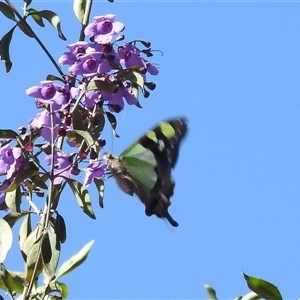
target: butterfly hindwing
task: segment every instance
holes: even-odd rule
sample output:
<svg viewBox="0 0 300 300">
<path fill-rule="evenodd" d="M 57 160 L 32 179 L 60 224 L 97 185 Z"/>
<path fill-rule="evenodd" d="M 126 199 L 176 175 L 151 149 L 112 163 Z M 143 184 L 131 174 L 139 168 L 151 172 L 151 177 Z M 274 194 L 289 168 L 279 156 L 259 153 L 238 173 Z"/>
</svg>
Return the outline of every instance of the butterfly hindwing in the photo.
<svg viewBox="0 0 300 300">
<path fill-rule="evenodd" d="M 162 122 L 156 127 L 149 131 L 137 141 L 124 151 L 119 158 L 115 157 L 110 154 L 106 154 L 104 158 L 107 162 L 110 171 L 121 190 L 130 195 L 136 194 L 144 204 L 146 208 L 145 212 L 149 216 L 153 214 L 161 218 L 166 218 L 174 227 L 179 225 L 169 214 L 168 209 L 171 203 L 170 198 L 173 194 L 175 184 L 171 174 L 171 170 L 175 165 L 178 157 L 179 145 L 187 130 L 187 126 L 184 119 L 174 119 L 168 121 Z"/>
</svg>

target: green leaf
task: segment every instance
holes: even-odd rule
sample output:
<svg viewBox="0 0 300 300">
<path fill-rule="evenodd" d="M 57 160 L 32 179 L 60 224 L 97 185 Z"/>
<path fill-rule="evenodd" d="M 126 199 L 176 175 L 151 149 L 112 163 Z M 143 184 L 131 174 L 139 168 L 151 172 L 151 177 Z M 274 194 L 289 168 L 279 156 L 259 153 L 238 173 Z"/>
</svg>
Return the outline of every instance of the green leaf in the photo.
<svg viewBox="0 0 300 300">
<path fill-rule="evenodd" d="M 86 4 L 86 0 L 74 0 L 73 3 L 73 9 L 76 16 L 80 23 L 83 24 L 84 17 Z"/>
<path fill-rule="evenodd" d="M 95 145 L 95 141 L 91 135 L 88 131 L 80 130 L 68 130 L 67 133 L 68 138 L 70 141 L 74 140 L 74 136 L 75 137 L 76 143 L 81 143 L 82 139 L 84 139 L 88 146 L 96 151 L 96 152 L 99 151 L 99 150 L 96 144 Z M 78 136 L 80 137 L 78 140 Z"/>
<path fill-rule="evenodd" d="M 9 19 L 16 21 L 14 12 L 12 8 L 6 4 L 2 2 L 0 2 L 0 10 L 3 14 L 3 15 Z"/>
<path fill-rule="evenodd" d="M 115 137 L 119 137 L 119 136 L 115 130 L 115 129 L 117 126 L 117 122 L 115 117 L 112 113 L 108 112 L 106 112 L 106 115 L 111 126 L 113 130 L 113 133 Z"/>
<path fill-rule="evenodd" d="M 16 189 L 10 192 L 7 192 L 5 196 L 5 201 L 7 205 L 13 212 L 17 212 L 19 213 L 21 212 L 20 207 L 21 203 L 21 199 L 22 195 L 21 194 L 20 187 L 19 185 Z"/>
<path fill-rule="evenodd" d="M 44 27 L 45 26 L 42 18 L 38 13 L 38 11 L 32 8 L 27 10 L 29 16 L 30 15 L 33 19 L 40 27 Z"/>
<path fill-rule="evenodd" d="M 23 246 L 24 243 L 27 238 L 32 231 L 31 222 L 31 216 L 32 215 L 28 214 L 24 217 L 24 219 L 20 227 L 19 234 L 19 246 L 21 250 L 22 250 Z M 24 261 L 26 261 L 26 257 L 23 252 L 23 251 L 21 251 Z"/>
<path fill-rule="evenodd" d="M 12 296 L 13 290 L 13 279 L 10 273 L 8 272 L 3 264 L 0 264 L 0 279 L 5 287 L 9 292 Z"/>
<path fill-rule="evenodd" d="M 80 251 L 65 262 L 63 264 L 58 270 L 56 278 L 59 278 L 65 275 L 73 270 L 84 262 L 88 255 L 94 243 L 94 240 L 92 240 L 83 247 Z"/>
<path fill-rule="evenodd" d="M 22 211 L 20 212 L 11 212 L 8 214 L 3 218 L 10 226 L 12 228 L 18 220 L 31 213 L 28 211 Z"/>
<path fill-rule="evenodd" d="M 123 71 L 120 71 L 120 75 L 124 80 L 128 80 L 136 84 L 142 89 L 144 89 L 144 79 L 142 75 L 138 72 L 134 70 L 130 69 L 127 69 Z"/>
<path fill-rule="evenodd" d="M 62 243 L 64 243 L 66 241 L 66 237 L 67 235 L 65 222 L 63 217 L 57 212 L 56 211 L 57 216 L 56 217 L 54 230 L 57 236 L 58 240 Z"/>
<path fill-rule="evenodd" d="M 68 178 L 64 177 L 64 178 L 67 182 L 72 190 L 75 197 L 80 207 L 87 215 L 93 219 L 96 219 L 93 211 L 91 203 L 90 196 L 87 189 L 83 187 L 83 185 L 79 182 L 75 180 Z"/>
<path fill-rule="evenodd" d="M 256 294 L 257 293 L 251 292 L 247 294 L 242 297 L 238 298 L 241 300 L 258 300 L 262 298 Z"/>
<path fill-rule="evenodd" d="M 217 300 L 217 298 L 215 290 L 209 285 L 205 284 L 204 286 L 208 294 L 209 298 L 209 300 Z"/>
<path fill-rule="evenodd" d="M 246 275 L 243 271 L 241 271 L 243 276 L 245 279 L 250 290 L 251 290 L 261 297 L 266 299 L 269 300 L 283 300 L 283 299 L 277 287 L 271 283 L 262 279 Z"/>
<path fill-rule="evenodd" d="M 104 208 L 103 200 L 104 196 L 104 193 L 105 187 L 103 179 L 99 178 L 98 180 L 98 178 L 94 178 L 94 182 L 97 188 L 99 197 L 99 204 L 101 208 Z"/>
<path fill-rule="evenodd" d="M 13 236 L 11 228 L 7 222 L 3 219 L 0 219 L 0 264 L 1 264 L 5 261 L 7 254 L 11 248 L 13 239 Z"/>
<path fill-rule="evenodd" d="M 15 26 L 3 36 L 0 42 L 0 58 L 5 64 L 7 74 L 11 69 L 12 65 L 11 59 L 10 61 L 9 48 L 10 44 L 13 34 L 15 27 Z"/>
<path fill-rule="evenodd" d="M 115 92 L 119 86 L 118 85 L 118 84 L 113 83 L 105 81 L 105 79 L 103 78 L 98 78 L 89 82 L 86 88 L 86 91 L 92 90 L 96 90 L 105 91 L 111 93 Z"/>
<path fill-rule="evenodd" d="M 58 15 L 53 12 L 49 10 L 41 10 L 43 11 L 38 11 L 33 14 L 36 15 L 37 15 L 45 19 L 57 30 L 58 34 L 58 35 L 62 40 L 66 40 L 66 39 L 61 30 L 60 21 L 60 17 L 59 19 Z"/>
<path fill-rule="evenodd" d="M 57 281 L 50 281 L 44 290 L 42 296 L 41 294 L 41 299 L 59 299 L 57 298 L 50 298 L 44 297 L 47 295 L 53 292 L 57 292 L 63 297 L 61 298 L 66 298 L 68 294 L 68 290 L 66 294 L 65 288 L 66 290 L 66 288 L 65 284 L 61 283 Z"/>
<path fill-rule="evenodd" d="M 61 247 L 56 234 L 50 231 L 49 231 L 47 235 L 44 238 L 42 246 L 42 255 L 44 263 L 44 271 L 50 281 L 55 275 L 56 270 L 59 260 Z"/>
<path fill-rule="evenodd" d="M 28 36 L 28 37 L 33 38 L 35 37 L 34 33 L 31 28 L 28 24 L 24 18 L 22 21 L 17 24 L 20 30 Z"/>
<path fill-rule="evenodd" d="M 0 277 L 0 288 L 4 290 L 8 290 L 7 286 L 7 281 L 5 280 L 5 276 L 9 276 L 12 280 L 12 287 L 10 287 L 12 290 L 20 294 L 22 294 L 23 291 L 24 281 L 25 278 L 23 273 L 11 271 L 5 271 L 9 273 L 9 275 L 5 274 L 2 269 L 2 273 Z M 2 277 L 2 276 L 4 276 L 4 281 Z M 11 284 L 11 280 L 9 278 L 9 280 Z"/>
<path fill-rule="evenodd" d="M 32 0 L 23 0 L 24 4 L 24 6 L 25 8 L 29 6 L 31 4 Z"/>
<path fill-rule="evenodd" d="M 32 279 L 33 272 L 35 268 L 36 263 L 37 265 L 37 271 L 36 276 L 38 276 L 42 271 L 43 267 L 43 263 L 42 256 L 38 254 L 40 250 L 42 245 L 43 240 L 43 236 L 40 232 L 40 231 L 39 227 L 36 227 L 29 235 L 25 241 L 22 246 L 22 250 L 25 256 L 26 260 L 26 276 L 25 281 L 28 282 Z"/>
<path fill-rule="evenodd" d="M 11 139 L 16 140 L 17 136 L 18 138 L 18 133 L 15 132 L 15 131 L 8 129 L 0 129 L 0 138 L 7 139 Z"/>
</svg>

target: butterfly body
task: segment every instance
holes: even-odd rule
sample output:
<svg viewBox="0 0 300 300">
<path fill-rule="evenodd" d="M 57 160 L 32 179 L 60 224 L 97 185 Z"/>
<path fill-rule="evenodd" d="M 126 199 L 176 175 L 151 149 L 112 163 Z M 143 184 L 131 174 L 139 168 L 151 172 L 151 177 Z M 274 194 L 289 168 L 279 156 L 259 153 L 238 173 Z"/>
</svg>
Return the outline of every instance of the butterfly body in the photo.
<svg viewBox="0 0 300 300">
<path fill-rule="evenodd" d="M 154 214 L 160 218 L 166 218 L 172 226 L 177 227 L 178 223 L 169 215 L 168 209 L 171 204 L 170 199 L 174 192 L 174 188 L 175 184 L 171 174 L 171 170 L 175 165 L 177 160 L 180 142 L 187 130 L 187 126 L 184 119 L 175 119 L 163 122 L 156 127 L 149 131 L 136 142 L 123 152 L 120 157 L 116 157 L 109 153 L 104 155 L 108 168 L 120 189 L 125 193 L 131 195 L 136 194 L 145 206 L 145 211 L 146 215 L 150 216 Z"/>
</svg>

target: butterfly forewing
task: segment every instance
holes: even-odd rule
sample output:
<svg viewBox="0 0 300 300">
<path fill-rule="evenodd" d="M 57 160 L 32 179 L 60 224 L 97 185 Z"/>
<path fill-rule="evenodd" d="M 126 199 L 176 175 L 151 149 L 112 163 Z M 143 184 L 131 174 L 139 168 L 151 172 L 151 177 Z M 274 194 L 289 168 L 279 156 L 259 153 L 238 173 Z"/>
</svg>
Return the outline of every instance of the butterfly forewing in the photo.
<svg viewBox="0 0 300 300">
<path fill-rule="evenodd" d="M 180 142 L 186 133 L 187 129 L 186 123 L 184 119 L 173 119 L 168 121 L 162 122 L 156 127 L 149 131 L 136 142 L 126 149 L 116 161 L 112 160 L 112 155 L 108 154 L 104 157 L 112 174 L 116 180 L 119 187 L 126 193 L 132 195 L 134 192 L 146 206 L 146 214 L 150 216 L 153 214 L 161 218 L 166 218 L 174 226 L 178 226 L 178 223 L 169 215 L 168 208 L 171 205 L 170 198 L 173 194 L 175 184 L 171 175 L 171 169 L 175 166 L 178 156 Z"/>
</svg>

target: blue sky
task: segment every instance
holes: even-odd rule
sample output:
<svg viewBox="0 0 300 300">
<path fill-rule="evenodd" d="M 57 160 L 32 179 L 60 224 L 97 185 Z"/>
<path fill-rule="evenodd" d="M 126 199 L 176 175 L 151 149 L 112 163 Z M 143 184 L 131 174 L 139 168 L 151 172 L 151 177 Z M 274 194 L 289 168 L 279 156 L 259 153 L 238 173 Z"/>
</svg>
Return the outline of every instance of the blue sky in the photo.
<svg viewBox="0 0 300 300">
<path fill-rule="evenodd" d="M 294 299 L 300 297 L 298 274 L 300 265 L 299 247 L 300 209 L 299 201 L 300 189 L 299 181 L 300 75 L 300 2 L 242 1 L 195 2 L 117 1 L 112 4 L 104 1 L 95 1 L 91 16 L 113 13 L 126 25 L 125 33 L 126 40 L 143 39 L 152 41 L 152 49 L 161 50 L 150 60 L 160 66 L 160 74 L 152 79 L 158 86 L 148 99 L 139 98 L 144 110 L 129 106 L 117 116 L 120 139 L 113 139 L 109 129 L 105 134 L 108 141 L 105 149 L 117 155 L 159 121 L 174 116 L 187 116 L 190 131 L 182 144 L 179 161 L 173 173 L 176 181 L 176 188 L 169 211 L 180 226 L 176 229 L 158 218 L 145 216 L 143 207 L 137 198 L 132 198 L 122 193 L 112 179 L 107 180 L 103 210 L 98 206 L 95 188 L 90 189 L 97 220 L 91 220 L 83 214 L 69 190 L 62 198 L 60 213 L 65 217 L 68 231 L 67 242 L 62 246 L 61 263 L 92 239 L 97 240 L 86 262 L 73 272 L 61 279 L 70 287 L 69 299 L 121 298 L 200 299 L 208 298 L 202 284 L 210 284 L 215 288 L 220 299 L 231 299 L 250 292 L 240 273 L 241 268 L 247 274 L 266 279 L 279 287 L 284 299 Z M 55 71 L 35 42 L 17 32 L 11 45 L 11 57 L 14 63 L 12 71 L 8 74 L 0 72 L 1 128 L 16 128 L 26 124 L 37 113 L 32 99 L 26 96 L 24 91 Z M 77 41 L 80 27 L 72 12 L 72 1 L 33 1 L 32 8 L 53 10 L 61 16 L 63 32 L 69 41 L 60 41 L 51 26 L 36 30 L 56 60 L 66 51 L 66 46 Z M 23 269 L 22 261 L 18 250 L 12 250 L 6 264 L 7 269 Z M 10 27 L 10 22 L 1 21 L 2 36 Z M 21 7 L 21 1 L 14 1 L 16 7 Z"/>
</svg>

